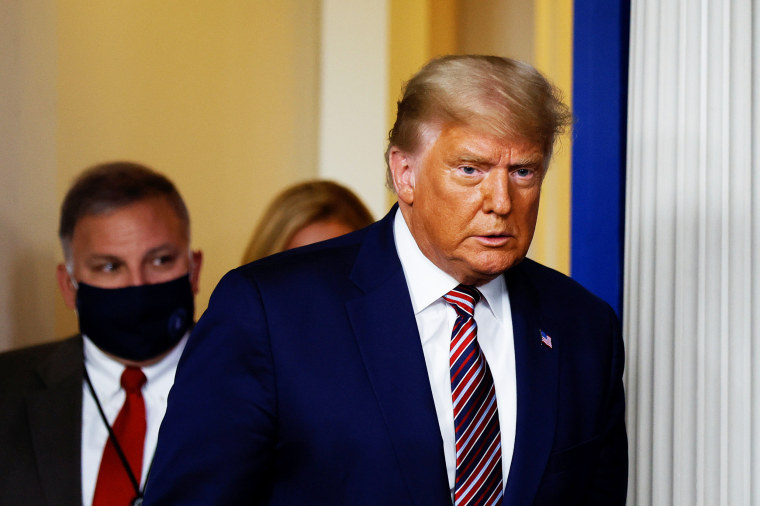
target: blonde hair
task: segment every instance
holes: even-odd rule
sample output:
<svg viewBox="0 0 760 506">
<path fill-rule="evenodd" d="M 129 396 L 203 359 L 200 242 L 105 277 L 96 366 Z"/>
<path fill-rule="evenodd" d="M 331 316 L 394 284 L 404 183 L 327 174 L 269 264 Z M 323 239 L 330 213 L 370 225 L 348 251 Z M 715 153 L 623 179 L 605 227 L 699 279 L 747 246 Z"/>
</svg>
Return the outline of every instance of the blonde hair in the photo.
<svg viewBox="0 0 760 506">
<path fill-rule="evenodd" d="M 494 56 L 472 55 L 449 55 L 432 60 L 408 81 L 398 105 L 396 122 L 389 134 L 386 163 L 392 146 L 413 154 L 419 147 L 425 126 L 436 124 L 457 124 L 469 126 L 518 141 L 528 141 L 542 147 L 548 165 L 556 136 L 572 123 L 571 111 L 562 101 L 561 92 L 533 67 L 517 60 Z M 389 168 L 387 175 L 389 189 L 394 189 Z"/>
<path fill-rule="evenodd" d="M 355 230 L 371 224 L 374 220 L 370 212 L 357 196 L 349 189 L 334 182 L 315 180 L 297 184 L 283 191 L 271 202 L 254 231 L 242 259 L 244 264 L 284 250 L 286 246 L 296 233 L 312 223 L 328 220 L 336 220 Z"/>
</svg>

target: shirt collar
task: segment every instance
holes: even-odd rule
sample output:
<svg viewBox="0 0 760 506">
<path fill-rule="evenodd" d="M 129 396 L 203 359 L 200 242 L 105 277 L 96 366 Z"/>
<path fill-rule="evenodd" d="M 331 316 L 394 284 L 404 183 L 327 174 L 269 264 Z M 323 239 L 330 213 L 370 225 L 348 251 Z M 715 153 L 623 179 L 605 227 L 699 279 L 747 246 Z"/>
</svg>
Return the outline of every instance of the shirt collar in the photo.
<svg viewBox="0 0 760 506">
<path fill-rule="evenodd" d="M 403 269 L 409 290 L 415 316 L 435 302 L 459 284 L 457 280 L 439 268 L 422 253 L 410 231 L 399 208 L 394 218 L 394 238 L 396 247 Z M 503 276 L 499 276 L 478 288 L 489 309 L 497 319 L 501 320 L 503 299 L 502 295 L 506 293 L 506 284 Z"/>
<path fill-rule="evenodd" d="M 106 398 L 114 395 L 120 391 L 120 378 L 125 368 L 123 364 L 110 357 L 93 343 L 89 337 L 83 334 L 83 342 L 84 360 L 88 373 L 97 392 L 99 397 Z M 146 386 L 156 386 L 162 388 L 168 384 L 169 389 L 173 383 L 175 371 L 189 335 L 189 330 L 172 350 L 158 362 L 141 368 L 147 379 Z"/>
</svg>

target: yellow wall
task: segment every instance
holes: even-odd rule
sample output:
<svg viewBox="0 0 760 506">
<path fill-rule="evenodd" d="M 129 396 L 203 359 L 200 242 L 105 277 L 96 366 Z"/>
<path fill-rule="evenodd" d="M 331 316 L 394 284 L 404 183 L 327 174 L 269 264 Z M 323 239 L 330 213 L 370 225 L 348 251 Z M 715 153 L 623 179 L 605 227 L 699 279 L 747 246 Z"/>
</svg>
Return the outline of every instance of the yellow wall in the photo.
<svg viewBox="0 0 760 506">
<path fill-rule="evenodd" d="M 533 63 L 535 48 L 535 0 L 507 0 L 503 1 L 483 0 L 458 0 L 457 13 L 459 36 L 459 53 L 491 54 L 509 57 L 528 62 Z"/>
<path fill-rule="evenodd" d="M 196 2 L 154 0 L 111 2 L 66 0 L 57 4 L 57 193 L 59 203 L 74 176 L 87 166 L 110 159 L 130 159 L 145 163 L 167 174 L 178 186 L 191 211 L 193 246 L 205 252 L 197 314 L 204 310 L 211 291 L 226 270 L 237 266 L 248 237 L 264 206 L 278 190 L 296 180 L 316 176 L 318 44 L 318 3 L 295 0 Z M 58 301 L 55 334 L 61 336 L 76 331 L 76 317 Z"/>
<path fill-rule="evenodd" d="M 54 334 L 54 307 L 58 297 L 54 273 L 58 250 L 55 230 L 58 208 L 56 185 L 56 126 L 54 112 L 57 97 L 56 80 L 56 9 L 52 2 L 0 1 L 0 350 L 51 339 Z"/>
<path fill-rule="evenodd" d="M 550 170 L 542 187 L 541 207 L 536 231 L 529 255 L 538 261 L 566 274 L 570 273 L 571 175 L 571 135 L 568 133 L 560 138 L 556 144 Z M 572 107 L 572 51 L 573 5 L 572 0 L 535 0 L 535 59 L 533 64 L 551 80 L 562 91 L 566 103 Z"/>
<path fill-rule="evenodd" d="M 55 264 L 62 259 L 56 237 L 58 206 L 73 178 L 86 167 L 105 160 L 132 159 L 151 166 L 173 178 L 187 202 L 192 216 L 193 247 L 204 250 L 205 259 L 197 305 L 199 315 L 205 308 L 211 291 L 225 271 L 237 266 L 244 247 L 265 205 L 278 190 L 296 181 L 317 176 L 317 145 L 321 2 L 300 0 L 227 0 L 212 2 L 133 0 L 52 0 L 35 2 L 0 2 L 0 76 L 0 104 L 3 120 L 0 143 L 1 197 L 0 287 L 0 350 L 53 339 L 77 331 L 75 315 L 64 306 L 55 286 Z"/>
<path fill-rule="evenodd" d="M 389 63 L 389 128 L 391 127 L 396 115 L 396 102 L 400 98 L 402 86 L 420 67 L 433 57 L 457 52 L 458 48 L 457 40 L 459 28 L 459 24 L 457 12 L 458 4 L 457 0 L 392 0 L 388 3 L 390 8 L 389 25 L 390 34 Z"/>
<path fill-rule="evenodd" d="M 0 350 L 65 335 L 76 331 L 75 315 L 64 307 L 55 287 L 54 269 L 61 256 L 55 236 L 58 206 L 73 177 L 86 167 L 105 160 L 130 159 L 145 163 L 171 176 L 188 202 L 193 222 L 193 247 L 204 249 L 205 261 L 197 307 L 200 314 L 219 278 L 237 263 L 254 225 L 270 198 L 283 187 L 318 173 L 321 2 L 317 0 L 230 0 L 190 2 L 182 0 L 40 0 L 39 2 L 0 2 L 0 105 L 3 121 L 0 130 Z M 485 0 L 388 0 L 387 124 L 390 128 L 401 86 L 429 57 L 453 52 L 485 52 L 509 55 L 532 61 L 569 93 L 571 0 L 513 0 L 496 3 Z M 567 139 L 546 184 L 533 256 L 566 272 L 569 230 L 569 170 L 560 166 L 562 156 L 570 159 Z M 350 52 L 352 47 L 331 49 Z"/>
<path fill-rule="evenodd" d="M 431 16 L 429 0 L 390 0 L 389 28 L 390 32 L 389 65 L 389 103 L 388 118 L 389 130 L 393 125 L 396 114 L 396 104 L 401 95 L 402 85 L 431 57 L 430 28 L 430 22 Z"/>
</svg>

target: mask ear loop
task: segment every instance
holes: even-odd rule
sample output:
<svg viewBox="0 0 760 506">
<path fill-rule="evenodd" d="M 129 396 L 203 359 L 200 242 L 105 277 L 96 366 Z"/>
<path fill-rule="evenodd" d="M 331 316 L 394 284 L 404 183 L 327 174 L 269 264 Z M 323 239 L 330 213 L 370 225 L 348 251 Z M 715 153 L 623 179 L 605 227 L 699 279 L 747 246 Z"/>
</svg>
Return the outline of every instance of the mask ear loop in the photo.
<svg viewBox="0 0 760 506">
<path fill-rule="evenodd" d="M 70 281 L 75 290 L 78 290 L 78 283 L 75 278 L 73 272 L 73 268 L 69 262 L 66 262 L 65 265 L 66 270 L 69 276 Z"/>
<path fill-rule="evenodd" d="M 195 262 L 193 254 L 193 250 L 188 245 L 188 277 L 192 287 L 193 286 L 195 275 Z"/>
</svg>

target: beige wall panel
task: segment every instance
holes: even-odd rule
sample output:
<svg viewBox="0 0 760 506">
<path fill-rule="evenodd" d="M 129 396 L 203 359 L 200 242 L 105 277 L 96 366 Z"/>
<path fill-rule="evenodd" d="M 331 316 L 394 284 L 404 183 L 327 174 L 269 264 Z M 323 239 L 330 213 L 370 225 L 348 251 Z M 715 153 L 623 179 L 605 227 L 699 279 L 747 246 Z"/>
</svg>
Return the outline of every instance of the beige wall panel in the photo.
<svg viewBox="0 0 760 506">
<path fill-rule="evenodd" d="M 386 194 L 384 187 L 384 139 L 386 135 L 386 104 L 388 76 L 388 32 L 389 0 L 322 0 L 322 20 L 320 72 L 319 177 L 339 181 L 356 192 L 377 219 L 387 212 Z"/>
<path fill-rule="evenodd" d="M 250 234 L 264 207 L 275 193 L 292 182 L 316 176 L 319 15 L 319 2 L 298 0 L 191 2 L 177 1 L 67 1 L 58 3 L 58 169 L 57 201 L 61 199 L 72 178 L 86 166 L 110 159 L 131 159 L 151 165 L 174 180 L 188 203 L 192 217 L 193 245 L 206 253 L 196 314 L 205 309 L 210 293 L 225 271 L 237 266 Z M 56 334 L 61 336 L 77 329 L 73 315 L 59 304 Z"/>
<path fill-rule="evenodd" d="M 430 57 L 430 0 L 390 0 L 389 31 L 388 94 L 387 133 L 393 128 L 397 112 L 397 105 L 402 95 L 402 88 L 404 84 Z M 386 203 L 390 207 L 398 201 L 395 192 L 389 189 L 386 194 Z M 387 144 L 387 135 L 384 140 Z M 387 175 L 387 165 L 385 169 Z"/>
<path fill-rule="evenodd" d="M 54 335 L 54 304 L 58 296 L 55 281 L 57 206 L 56 196 L 55 131 L 56 10 L 54 2 L 1 0 L 0 5 L 0 131 L 0 350 L 52 339 Z"/>
<path fill-rule="evenodd" d="M 390 20 L 389 35 L 390 57 L 388 74 L 389 80 L 387 132 L 394 126 L 397 110 L 397 102 L 401 98 L 403 86 L 430 58 L 457 52 L 457 0 L 390 0 Z M 397 201 L 395 193 L 388 190 L 387 199 L 390 206 Z"/>
<path fill-rule="evenodd" d="M 541 206 L 534 240 L 529 253 L 530 257 L 565 274 L 570 274 L 571 196 L 571 166 L 572 136 L 570 131 L 558 138 L 555 147 L 550 170 L 543 184 Z M 573 21 L 573 0 L 535 0 L 535 59 L 533 63 L 562 93 L 565 103 L 572 107 Z"/>
<path fill-rule="evenodd" d="M 505 56 L 528 62 L 534 62 L 534 0 L 514 0 L 504 1 L 482 0 L 458 0 L 458 40 L 460 53 L 494 54 L 500 56 Z"/>
<path fill-rule="evenodd" d="M 73 178 L 85 167 L 106 160 L 131 159 L 151 165 L 174 180 L 187 201 L 193 221 L 193 245 L 206 253 L 196 313 L 204 311 L 211 291 L 225 271 L 237 266 L 252 229 L 272 196 L 288 184 L 317 175 L 318 78 L 320 2 L 300 0 L 230 0 L 211 2 L 160 1 L 66 1 L 0 2 L 0 111 L 4 120 L 0 126 L 0 220 L 0 282 L 0 350 L 66 335 L 77 330 L 75 314 L 64 307 L 55 287 L 55 263 L 62 258 L 56 238 L 58 206 Z"/>
<path fill-rule="evenodd" d="M 401 87 L 430 57 L 430 17 L 429 0 L 390 0 L 390 29 L 389 94 L 388 130 L 392 127 L 396 117 L 397 102 L 401 97 Z"/>
<path fill-rule="evenodd" d="M 2 348 L 67 334 L 76 330 L 75 316 L 60 303 L 53 277 L 55 263 L 61 257 L 55 237 L 58 204 L 73 177 L 85 167 L 104 160 L 132 159 L 154 166 L 174 179 L 188 202 L 193 220 L 193 246 L 204 250 L 206 258 L 198 303 L 199 314 L 220 277 L 237 263 L 253 227 L 272 195 L 294 181 L 318 175 L 321 2 L 300 0 L 226 0 L 217 2 L 53 0 L 28 2 L 0 1 L 3 53 L 0 62 L 3 118 L 0 159 L 2 166 L 2 240 L 0 308 L 3 312 Z M 383 86 L 389 86 L 388 101 L 395 101 L 401 84 L 432 54 L 450 52 L 495 52 L 533 60 L 533 1 L 488 2 L 481 0 L 422 0 L 405 4 L 388 3 L 390 21 L 378 15 L 378 24 L 390 23 L 389 57 Z M 381 59 L 365 60 L 362 65 L 373 65 Z"/>
<path fill-rule="evenodd" d="M 458 9 L 458 0 L 427 0 L 431 4 L 430 15 L 430 50 L 431 56 L 439 56 L 449 54 L 457 53 L 459 36 Z"/>
</svg>

